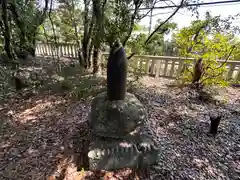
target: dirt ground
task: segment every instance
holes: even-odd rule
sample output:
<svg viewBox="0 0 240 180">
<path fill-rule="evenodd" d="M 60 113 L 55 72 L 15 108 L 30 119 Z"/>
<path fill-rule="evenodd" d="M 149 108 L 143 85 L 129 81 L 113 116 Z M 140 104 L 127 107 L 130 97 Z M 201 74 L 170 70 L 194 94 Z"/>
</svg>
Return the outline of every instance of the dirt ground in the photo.
<svg viewBox="0 0 240 180">
<path fill-rule="evenodd" d="M 234 88 L 227 88 L 222 90 L 219 96 L 225 99 L 224 103 L 216 103 L 199 100 L 199 94 L 188 88 L 177 88 L 170 85 L 173 81 L 159 78 L 144 77 L 141 81 L 145 86 L 131 90 L 141 101 L 148 110 L 149 124 L 155 134 L 154 139 L 158 144 L 161 151 L 159 165 L 145 169 L 125 169 L 114 172 L 92 172 L 88 171 L 88 159 L 87 157 L 88 145 L 91 140 L 91 131 L 86 123 L 90 109 L 91 98 L 75 100 L 71 98 L 65 93 L 56 93 L 52 91 L 44 89 L 27 97 L 20 93 L 16 93 L 1 104 L 0 111 L 1 118 L 0 127 L 0 180 L 7 180 L 13 179 L 20 180 L 30 179 L 39 180 L 47 179 L 51 180 L 110 179 L 108 180 L 147 179 L 162 179 L 166 180 L 170 179 L 174 180 L 179 179 L 218 179 L 235 180 L 239 179 L 240 167 L 240 89 Z M 213 113 L 222 113 L 222 119 L 220 125 L 219 132 L 215 138 L 208 134 L 209 126 L 209 116 Z"/>
</svg>

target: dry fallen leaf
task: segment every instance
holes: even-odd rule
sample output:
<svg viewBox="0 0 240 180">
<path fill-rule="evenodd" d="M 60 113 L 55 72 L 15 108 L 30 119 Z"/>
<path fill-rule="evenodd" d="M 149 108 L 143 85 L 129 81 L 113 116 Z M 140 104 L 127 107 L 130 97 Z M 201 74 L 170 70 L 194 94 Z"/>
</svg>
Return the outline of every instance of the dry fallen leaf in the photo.
<svg viewBox="0 0 240 180">
<path fill-rule="evenodd" d="M 239 97 L 239 89 L 228 88 L 228 94 L 230 101 L 226 106 L 217 106 L 213 104 L 203 102 L 197 99 L 197 92 L 191 92 L 186 88 L 181 89 L 166 87 L 170 80 L 145 77 L 142 82 L 149 87 L 142 87 L 134 90 L 134 94 L 142 101 L 147 109 L 149 118 L 148 122 L 154 135 L 154 139 L 160 150 L 158 165 L 136 173 L 129 169 L 125 169 L 113 172 L 93 172 L 85 170 L 82 178 L 77 168 L 84 167 L 86 170 L 88 166 L 88 160 L 87 156 L 88 144 L 91 140 L 90 129 L 86 123 L 90 110 L 90 105 L 91 101 L 72 101 L 66 96 L 64 97 L 53 93 L 43 92 L 33 96 L 27 101 L 15 95 L 7 99 L 7 104 L 4 105 L 4 109 L 0 111 L 1 120 L 0 125 L 0 135 L 1 139 L 0 144 L 1 159 L 0 164 L 0 179 L 6 180 L 11 179 L 43 179 L 48 175 L 48 180 L 56 180 L 57 178 L 53 175 L 60 166 L 61 171 L 56 175 L 64 180 L 89 179 L 96 179 L 100 177 L 105 177 L 108 179 L 149 179 L 149 175 L 154 179 L 226 179 L 237 180 L 239 171 L 237 150 L 239 146 L 238 140 L 240 135 L 237 112 L 240 106 Z M 217 109 L 225 114 L 225 119 L 220 124 L 220 131 L 215 139 L 207 135 L 209 123 L 208 111 Z"/>
<path fill-rule="evenodd" d="M 51 180 L 57 180 L 55 176 L 50 176 L 46 179 Z"/>
</svg>

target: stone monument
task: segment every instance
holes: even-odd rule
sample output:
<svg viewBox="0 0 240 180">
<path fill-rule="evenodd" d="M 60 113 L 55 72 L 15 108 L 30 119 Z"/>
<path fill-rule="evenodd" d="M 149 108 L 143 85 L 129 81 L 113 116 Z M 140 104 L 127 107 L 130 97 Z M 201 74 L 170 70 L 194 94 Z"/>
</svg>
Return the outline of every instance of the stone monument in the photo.
<svg viewBox="0 0 240 180">
<path fill-rule="evenodd" d="M 127 59 L 125 51 L 118 38 L 111 49 L 107 66 L 107 92 L 99 93 L 93 100 L 91 104 L 91 112 L 89 118 L 89 126 L 91 127 L 93 136 L 90 145 L 88 154 L 90 170 L 114 170 L 122 168 L 132 168 L 143 167 L 157 163 L 158 149 L 155 147 L 150 130 L 147 125 L 147 114 L 146 110 L 139 100 L 133 94 L 126 92 L 127 68 Z"/>
</svg>

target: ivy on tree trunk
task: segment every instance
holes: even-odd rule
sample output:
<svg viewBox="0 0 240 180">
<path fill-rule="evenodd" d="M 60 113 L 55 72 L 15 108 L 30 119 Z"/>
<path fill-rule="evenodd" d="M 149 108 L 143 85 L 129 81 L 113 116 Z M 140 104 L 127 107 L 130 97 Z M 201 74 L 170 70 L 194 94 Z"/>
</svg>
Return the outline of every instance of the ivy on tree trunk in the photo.
<svg viewBox="0 0 240 180">
<path fill-rule="evenodd" d="M 2 16 L 4 28 L 3 36 L 4 34 L 4 49 L 8 57 L 12 62 L 13 60 L 14 62 L 15 58 L 11 45 L 11 39 L 10 28 L 8 23 L 8 19 L 7 4 L 7 0 L 2 0 L 1 4 L 2 6 Z"/>
<path fill-rule="evenodd" d="M 22 16 L 22 12 L 18 7 L 15 0 L 12 0 L 9 4 L 8 8 L 11 12 L 13 19 L 18 28 L 20 32 L 18 35 L 20 43 L 19 45 L 20 51 L 23 51 L 24 50 L 31 54 L 33 56 L 35 56 L 36 36 L 38 29 L 38 28 L 44 21 L 46 17 L 46 12 L 47 14 L 49 0 L 45 0 L 45 5 L 42 11 L 37 10 L 37 13 L 32 15 L 34 16 L 30 18 L 30 22 L 25 19 L 20 16 Z"/>
</svg>

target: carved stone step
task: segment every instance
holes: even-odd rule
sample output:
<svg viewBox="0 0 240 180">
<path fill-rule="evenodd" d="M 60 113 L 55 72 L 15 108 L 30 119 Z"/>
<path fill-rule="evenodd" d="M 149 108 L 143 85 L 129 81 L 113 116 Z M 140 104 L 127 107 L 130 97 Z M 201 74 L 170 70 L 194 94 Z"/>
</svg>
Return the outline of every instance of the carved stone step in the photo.
<svg viewBox="0 0 240 180">
<path fill-rule="evenodd" d="M 144 167 L 157 163 L 159 150 L 158 152 L 158 150 L 153 144 L 149 138 L 149 140 L 145 139 L 144 141 L 140 142 L 128 141 L 130 140 L 114 141 L 108 141 L 108 143 L 99 140 L 91 143 L 90 148 L 90 150 L 88 154 L 89 160 L 89 166 L 90 170 L 115 170 L 123 168 L 131 168 Z"/>
</svg>

